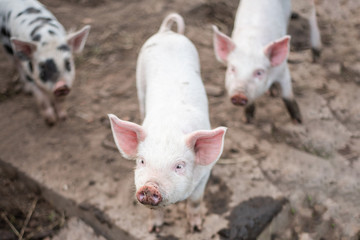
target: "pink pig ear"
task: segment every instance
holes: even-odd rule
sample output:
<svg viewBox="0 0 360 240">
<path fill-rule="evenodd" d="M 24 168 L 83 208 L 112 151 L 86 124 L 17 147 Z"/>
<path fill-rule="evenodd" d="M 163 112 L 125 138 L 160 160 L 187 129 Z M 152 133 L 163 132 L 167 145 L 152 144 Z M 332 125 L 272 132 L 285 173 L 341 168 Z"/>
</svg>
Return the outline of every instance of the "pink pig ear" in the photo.
<svg viewBox="0 0 360 240">
<path fill-rule="evenodd" d="M 142 127 L 134 123 L 129 122 L 118 119 L 114 114 L 108 114 L 110 120 L 113 136 L 117 147 L 123 156 L 128 159 L 134 159 L 137 154 L 137 149 L 140 141 L 144 140 L 146 135 Z"/>
<path fill-rule="evenodd" d="M 67 42 L 70 46 L 73 52 L 76 53 L 80 53 L 83 49 L 88 36 L 90 30 L 90 26 L 88 25 L 87 25 L 80 30 L 67 36 Z"/>
<path fill-rule="evenodd" d="M 225 63 L 227 62 L 228 55 L 235 49 L 235 45 L 231 38 L 219 31 L 217 27 L 214 25 L 213 24 L 213 29 L 214 33 L 213 38 L 214 49 L 216 57 L 220 62 Z"/>
<path fill-rule="evenodd" d="M 204 166 L 216 162 L 219 158 L 223 150 L 224 135 L 225 135 L 227 128 L 223 127 L 219 127 L 213 130 L 200 130 L 189 134 L 186 139 L 186 143 L 189 148 L 194 150 L 196 158 L 195 160 L 196 164 L 202 165 Z"/>
<path fill-rule="evenodd" d="M 277 66 L 279 65 L 287 58 L 289 50 L 289 44 L 291 36 L 286 36 L 273 42 L 269 44 L 264 48 L 264 52 L 267 57 L 268 57 L 270 61 L 272 66 Z"/>
<path fill-rule="evenodd" d="M 26 57 L 30 58 L 34 55 L 33 54 L 37 49 L 37 45 L 34 43 L 26 41 L 23 41 L 16 38 L 11 38 L 11 42 L 13 47 L 15 51 L 16 52 L 20 52 L 26 56 Z"/>
</svg>

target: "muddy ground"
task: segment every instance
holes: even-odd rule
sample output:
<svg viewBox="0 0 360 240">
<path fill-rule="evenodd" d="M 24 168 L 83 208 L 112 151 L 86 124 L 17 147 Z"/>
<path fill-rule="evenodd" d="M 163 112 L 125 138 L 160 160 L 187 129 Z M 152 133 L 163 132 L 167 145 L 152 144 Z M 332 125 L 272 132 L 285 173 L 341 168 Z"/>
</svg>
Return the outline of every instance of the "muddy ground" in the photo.
<svg viewBox="0 0 360 240">
<path fill-rule="evenodd" d="M 64 195 L 85 203 L 89 202 L 105 212 L 119 226 L 135 237 L 150 239 L 143 224 L 138 221 L 144 216 L 142 208 L 134 203 L 132 173 L 133 163 L 122 159 L 113 144 L 107 114 L 112 112 L 122 119 L 141 123 L 136 95 L 135 80 L 136 57 L 141 46 L 147 38 L 157 31 L 163 18 L 170 12 L 177 12 L 184 16 L 186 25 L 186 35 L 193 41 L 199 52 L 203 79 L 208 95 L 212 127 L 221 125 L 229 127 L 222 159 L 215 168 L 205 196 L 206 208 L 205 226 L 215 229 L 215 233 L 207 231 L 201 235 L 187 235 L 186 239 L 251 239 L 255 236 L 251 225 L 241 225 L 240 215 L 257 215 L 259 211 L 252 212 L 251 205 L 258 209 L 274 204 L 274 212 L 284 200 L 290 207 L 286 228 L 271 234 L 273 239 L 358 239 L 360 232 L 360 129 L 360 3 L 356 0 L 339 0 L 318 1 L 318 16 L 324 47 L 320 61 L 313 64 L 308 42 L 308 25 L 301 15 L 301 10 L 293 9 L 299 16 L 291 21 L 289 30 L 292 35 L 292 49 L 289 59 L 294 89 L 304 120 L 303 125 L 293 125 L 281 100 L 265 96 L 257 101 L 257 111 L 254 123 L 250 125 L 242 123 L 243 114 L 242 109 L 231 105 L 224 90 L 224 67 L 216 61 L 213 53 L 211 24 L 216 24 L 224 32 L 230 35 L 238 1 L 195 0 L 191 2 L 159 0 L 101 0 L 43 0 L 44 4 L 54 13 L 67 29 L 77 28 L 90 23 L 92 27 L 84 52 L 76 58 L 77 78 L 72 91 L 68 97 L 69 119 L 51 128 L 45 125 L 31 96 L 14 92 L 12 80 L 18 76 L 3 50 L 0 56 L 0 158 L 18 167 L 29 171 L 34 178 Z M 183 239 L 185 226 L 183 210 L 178 207 L 168 213 L 176 219 L 169 218 L 163 233 L 159 235 L 159 239 Z M 223 218 L 231 221 L 219 221 Z"/>
<path fill-rule="evenodd" d="M 55 207 L 50 204 L 41 196 L 39 191 L 35 188 L 31 188 L 27 185 L 13 172 L 9 172 L 0 167 L 0 215 L 0 240 L 12 240 L 19 239 L 20 235 L 24 239 L 42 239 L 49 238 L 57 234 L 58 230 L 63 226 L 66 220 L 64 214 L 57 211 Z"/>
</svg>

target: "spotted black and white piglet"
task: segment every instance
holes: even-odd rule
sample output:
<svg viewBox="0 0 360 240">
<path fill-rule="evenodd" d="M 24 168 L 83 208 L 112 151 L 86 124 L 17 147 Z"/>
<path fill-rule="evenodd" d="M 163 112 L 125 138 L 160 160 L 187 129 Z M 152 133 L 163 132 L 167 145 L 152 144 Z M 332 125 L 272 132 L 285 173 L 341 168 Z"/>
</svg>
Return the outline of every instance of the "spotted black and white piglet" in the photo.
<svg viewBox="0 0 360 240">
<path fill-rule="evenodd" d="M 24 90 L 33 94 L 36 99 L 42 115 L 47 123 L 50 125 L 54 124 L 59 118 L 61 120 L 66 119 L 66 110 L 64 104 L 65 96 L 69 93 L 73 83 L 75 75 L 75 69 L 72 54 L 81 52 L 84 46 L 90 30 L 90 26 L 86 26 L 77 32 L 67 34 L 64 28 L 57 20 L 52 13 L 47 10 L 43 5 L 35 0 L 0 0 L 0 29 L 1 27 L 0 39 L 6 51 L 13 56 L 14 61 L 19 71 L 21 81 L 24 85 Z"/>
</svg>

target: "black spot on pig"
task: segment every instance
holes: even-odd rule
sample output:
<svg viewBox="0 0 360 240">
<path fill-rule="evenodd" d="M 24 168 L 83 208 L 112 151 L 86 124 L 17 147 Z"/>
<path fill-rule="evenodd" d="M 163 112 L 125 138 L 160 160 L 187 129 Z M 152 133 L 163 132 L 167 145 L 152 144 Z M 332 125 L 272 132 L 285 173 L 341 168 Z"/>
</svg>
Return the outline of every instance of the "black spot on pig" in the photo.
<svg viewBox="0 0 360 240">
<path fill-rule="evenodd" d="M 216 176 L 212 175 L 211 175 L 209 179 L 208 186 L 211 186 L 211 188 L 207 187 L 205 195 L 205 201 L 206 205 L 209 210 L 210 213 L 221 214 L 222 214 L 228 211 L 231 198 L 232 194 L 233 193 L 222 179 Z"/>
<path fill-rule="evenodd" d="M 47 24 L 57 29 L 59 29 L 59 26 L 53 23 L 49 23 Z"/>
<path fill-rule="evenodd" d="M 8 30 L 3 26 L 1 29 L 1 34 L 6 37 L 9 38 L 11 38 L 11 35 L 9 30 Z"/>
<path fill-rule="evenodd" d="M 7 21 L 9 21 L 10 17 L 11 17 L 12 11 L 9 11 L 7 15 Z"/>
<path fill-rule="evenodd" d="M 37 34 L 31 38 L 33 39 L 31 40 L 36 41 L 40 41 L 41 39 L 41 35 L 39 34 Z"/>
<path fill-rule="evenodd" d="M 18 14 L 16 17 L 17 18 L 23 15 L 24 14 L 37 14 L 41 12 L 41 10 L 31 7 L 28 8 Z"/>
<path fill-rule="evenodd" d="M 57 48 L 58 50 L 63 51 L 70 51 L 70 47 L 68 45 L 64 44 L 63 44 L 58 47 Z"/>
<path fill-rule="evenodd" d="M 64 62 L 65 68 L 69 73 L 71 70 L 71 64 L 69 59 L 65 59 Z"/>
<path fill-rule="evenodd" d="M 288 200 L 282 199 L 274 199 L 270 197 L 255 197 L 241 203 L 232 210 L 231 214 L 227 218 L 229 221 L 228 228 L 222 229 L 218 233 L 222 239 L 239 240 L 252 239 L 256 239 L 268 225 L 277 214 L 281 211 L 283 206 Z"/>
<path fill-rule="evenodd" d="M 56 82 L 59 75 L 59 72 L 57 67 L 53 59 L 48 59 L 44 62 L 39 63 L 40 74 L 39 76 L 42 81 L 45 82 L 51 81 L 52 82 Z"/>
<path fill-rule="evenodd" d="M 26 80 L 29 82 L 34 82 L 33 78 L 29 77 L 31 76 L 26 75 Z"/>
<path fill-rule="evenodd" d="M 53 31 L 52 30 L 48 30 L 48 32 L 49 34 L 54 36 L 55 35 L 57 34 Z"/>
<path fill-rule="evenodd" d="M 14 54 L 12 49 L 11 46 L 10 46 L 6 44 L 5 43 L 4 48 L 8 54 L 13 55 Z"/>
<path fill-rule="evenodd" d="M 45 24 L 42 24 L 37 26 L 31 31 L 30 35 L 31 35 L 32 38 L 37 32 L 37 31 L 41 29 L 44 25 Z"/>
<path fill-rule="evenodd" d="M 37 17 L 36 19 L 32 20 L 29 24 L 29 26 L 37 22 L 46 23 L 52 21 L 53 19 L 45 17 Z"/>
</svg>

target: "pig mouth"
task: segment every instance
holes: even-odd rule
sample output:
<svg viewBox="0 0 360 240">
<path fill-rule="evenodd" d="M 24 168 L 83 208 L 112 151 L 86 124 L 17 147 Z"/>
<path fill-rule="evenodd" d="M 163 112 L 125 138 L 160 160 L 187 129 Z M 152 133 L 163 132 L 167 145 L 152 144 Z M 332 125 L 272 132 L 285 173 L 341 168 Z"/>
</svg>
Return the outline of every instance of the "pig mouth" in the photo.
<svg viewBox="0 0 360 240">
<path fill-rule="evenodd" d="M 56 97 L 60 97 L 68 95 L 70 91 L 70 88 L 66 86 L 62 86 L 64 87 L 57 88 L 54 92 L 54 94 Z"/>
</svg>

